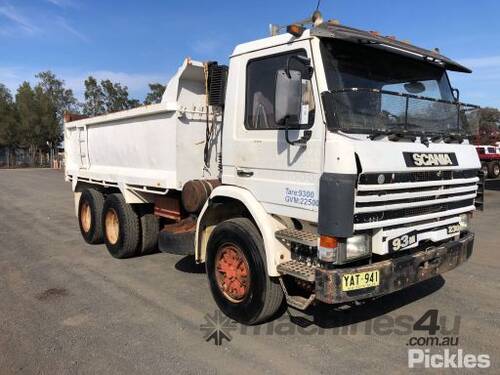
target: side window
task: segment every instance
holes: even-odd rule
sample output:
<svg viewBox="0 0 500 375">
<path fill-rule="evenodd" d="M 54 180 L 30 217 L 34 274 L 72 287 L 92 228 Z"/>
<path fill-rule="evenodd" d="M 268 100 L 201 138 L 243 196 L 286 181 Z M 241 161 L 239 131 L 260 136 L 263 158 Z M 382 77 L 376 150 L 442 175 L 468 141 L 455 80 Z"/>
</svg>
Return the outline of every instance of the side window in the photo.
<svg viewBox="0 0 500 375">
<path fill-rule="evenodd" d="M 274 104 L 276 75 L 277 71 L 286 67 L 288 58 L 292 55 L 299 55 L 306 56 L 306 50 L 298 50 L 284 54 L 278 54 L 248 61 L 246 72 L 246 94 L 245 117 L 245 128 L 251 130 L 279 129 L 274 120 Z M 303 85 L 302 103 L 303 109 L 307 111 L 308 115 L 308 125 L 312 126 L 314 119 L 314 113 L 315 107 L 311 82 L 304 80 Z M 300 65 L 292 62 L 289 69 L 300 70 Z"/>
</svg>

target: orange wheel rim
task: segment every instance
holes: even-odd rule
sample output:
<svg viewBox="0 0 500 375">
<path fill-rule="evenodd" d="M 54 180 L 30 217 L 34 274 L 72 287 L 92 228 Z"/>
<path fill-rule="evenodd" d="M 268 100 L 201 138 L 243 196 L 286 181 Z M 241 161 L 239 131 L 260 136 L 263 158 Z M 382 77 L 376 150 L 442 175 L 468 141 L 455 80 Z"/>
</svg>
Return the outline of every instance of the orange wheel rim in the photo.
<svg viewBox="0 0 500 375">
<path fill-rule="evenodd" d="M 119 234 L 119 222 L 117 213 L 114 209 L 110 209 L 106 212 L 105 221 L 105 229 L 106 237 L 109 243 L 113 245 L 118 242 Z"/>
<path fill-rule="evenodd" d="M 250 288 L 250 274 L 247 260 L 242 251 L 236 246 L 232 244 L 225 244 L 219 248 L 216 255 L 215 270 L 217 284 L 222 293 L 232 302 L 237 303 L 241 302 L 246 296 Z"/>
<path fill-rule="evenodd" d="M 81 207 L 80 212 L 80 217 L 82 228 L 83 229 L 85 233 L 88 233 L 91 227 L 92 219 L 91 210 L 90 206 L 88 202 L 84 202 Z"/>
</svg>

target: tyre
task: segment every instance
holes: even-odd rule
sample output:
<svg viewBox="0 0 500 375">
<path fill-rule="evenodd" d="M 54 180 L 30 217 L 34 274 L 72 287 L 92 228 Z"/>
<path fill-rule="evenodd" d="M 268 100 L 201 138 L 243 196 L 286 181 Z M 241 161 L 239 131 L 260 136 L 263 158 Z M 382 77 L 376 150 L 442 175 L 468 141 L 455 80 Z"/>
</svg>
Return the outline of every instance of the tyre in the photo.
<svg viewBox="0 0 500 375">
<path fill-rule="evenodd" d="M 219 308 L 230 318 L 244 324 L 256 324 L 265 322 L 276 314 L 283 302 L 284 296 L 278 280 L 270 278 L 267 273 L 263 240 L 257 229 L 249 219 L 243 218 L 236 218 L 225 221 L 217 226 L 211 235 L 207 246 L 206 267 L 211 292 Z"/>
<path fill-rule="evenodd" d="M 488 176 L 491 178 L 498 178 L 500 175 L 500 165 L 499 163 L 495 161 L 496 162 L 489 162 L 488 165 Z"/>
<path fill-rule="evenodd" d="M 146 255 L 151 254 L 158 251 L 159 224 L 158 218 L 154 215 L 153 210 L 148 207 L 141 209 L 140 214 L 140 227 L 141 231 L 140 252 L 139 250 L 140 255 Z"/>
<path fill-rule="evenodd" d="M 85 189 L 82 193 L 80 197 L 78 211 L 78 220 L 81 233 L 85 241 L 90 244 L 98 244 L 103 243 L 103 230 L 101 218 L 103 210 L 104 201 L 104 197 L 102 193 L 94 189 Z"/>
<path fill-rule="evenodd" d="M 481 171 L 483 172 L 484 176 L 487 176 L 488 174 L 488 166 L 486 162 L 482 162 L 481 165 Z"/>
<path fill-rule="evenodd" d="M 104 240 L 108 250 L 112 256 L 119 259 L 128 258 L 139 255 L 141 235 L 139 218 L 137 214 L 134 210 L 131 205 L 127 204 L 121 194 L 111 194 L 107 196 L 104 205 L 102 219 L 102 225 L 104 229 Z"/>
</svg>

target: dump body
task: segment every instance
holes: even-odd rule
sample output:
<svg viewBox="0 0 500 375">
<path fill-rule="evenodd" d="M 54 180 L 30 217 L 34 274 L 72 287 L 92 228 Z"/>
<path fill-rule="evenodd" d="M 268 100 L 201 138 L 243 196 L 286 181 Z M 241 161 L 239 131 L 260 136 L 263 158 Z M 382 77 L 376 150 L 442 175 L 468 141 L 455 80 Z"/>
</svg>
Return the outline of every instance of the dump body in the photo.
<svg viewBox="0 0 500 375">
<path fill-rule="evenodd" d="M 112 186 L 121 186 L 131 190 L 137 190 L 163 194 L 169 189 L 181 189 L 185 182 L 193 179 L 206 178 L 216 174 L 216 144 L 210 144 L 210 168 L 205 168 L 204 154 L 207 113 L 204 68 L 202 63 L 186 60 L 177 73 L 169 82 L 161 103 L 95 117 L 65 123 L 66 174 L 68 179 L 75 181 L 90 181 Z M 214 118 L 210 115 L 210 122 Z"/>
</svg>

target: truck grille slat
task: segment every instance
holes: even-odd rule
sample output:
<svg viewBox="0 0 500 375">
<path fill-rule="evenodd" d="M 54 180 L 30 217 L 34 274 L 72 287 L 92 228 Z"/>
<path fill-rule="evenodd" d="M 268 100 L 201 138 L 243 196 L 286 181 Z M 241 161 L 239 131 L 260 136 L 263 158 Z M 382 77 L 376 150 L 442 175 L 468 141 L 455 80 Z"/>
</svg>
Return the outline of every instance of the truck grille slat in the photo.
<svg viewBox="0 0 500 375">
<path fill-rule="evenodd" d="M 474 200 L 477 194 L 477 170 L 437 170 L 429 171 L 402 173 L 382 173 L 360 174 L 355 199 L 354 222 L 355 229 L 384 227 L 388 225 L 400 224 L 434 217 L 447 216 L 452 212 L 461 211 L 474 206 Z"/>
<path fill-rule="evenodd" d="M 424 206 L 432 205 L 438 203 L 444 203 L 457 201 L 461 201 L 467 199 L 474 199 L 476 195 L 475 193 L 471 194 L 462 194 L 456 195 L 449 197 L 439 197 L 439 199 L 433 198 L 435 199 L 416 200 L 408 202 L 387 202 L 391 204 L 372 204 L 368 206 L 361 206 L 357 205 L 356 212 L 359 213 L 366 213 L 384 211 L 388 211 L 395 210 L 403 208 L 408 208 Z"/>
<path fill-rule="evenodd" d="M 478 187 L 475 183 L 474 185 L 465 186 L 461 186 L 457 188 L 437 189 L 439 190 L 434 189 L 422 191 L 410 191 L 412 192 L 403 191 L 399 193 L 390 192 L 378 192 L 374 194 L 366 195 L 357 195 L 357 203 L 359 207 L 373 203 L 378 204 L 382 201 L 388 201 L 401 203 L 412 200 L 414 201 L 432 199 L 436 199 L 436 197 L 442 198 L 452 196 L 463 193 L 477 192 Z"/>
</svg>

